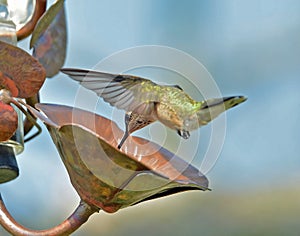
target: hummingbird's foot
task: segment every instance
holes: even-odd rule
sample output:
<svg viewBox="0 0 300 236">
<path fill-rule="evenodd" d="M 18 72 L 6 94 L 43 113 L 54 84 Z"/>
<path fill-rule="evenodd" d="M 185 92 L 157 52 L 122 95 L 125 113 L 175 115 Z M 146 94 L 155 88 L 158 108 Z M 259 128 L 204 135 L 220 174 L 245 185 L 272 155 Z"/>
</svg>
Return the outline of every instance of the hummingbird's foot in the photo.
<svg viewBox="0 0 300 236">
<path fill-rule="evenodd" d="M 191 136 L 190 135 L 189 131 L 183 130 L 177 130 L 178 135 L 185 139 L 187 139 Z"/>
</svg>

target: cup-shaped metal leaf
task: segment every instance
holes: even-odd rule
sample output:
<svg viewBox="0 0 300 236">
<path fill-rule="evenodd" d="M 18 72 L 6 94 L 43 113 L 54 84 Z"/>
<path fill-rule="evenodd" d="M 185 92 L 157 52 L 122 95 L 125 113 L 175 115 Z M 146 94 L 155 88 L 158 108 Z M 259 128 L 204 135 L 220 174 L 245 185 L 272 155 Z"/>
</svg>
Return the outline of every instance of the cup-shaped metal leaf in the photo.
<svg viewBox="0 0 300 236">
<path fill-rule="evenodd" d="M 43 104 L 37 104 L 36 106 L 41 112 L 31 109 L 32 113 L 46 124 L 47 127 L 66 167 L 73 185 L 82 199 L 89 204 L 100 208 L 108 212 L 114 212 L 122 208 L 147 200 L 187 190 L 208 190 L 208 179 L 194 167 L 167 150 L 158 145 L 141 138 L 131 136 L 122 149 L 122 151 L 116 147 L 123 134 L 116 124 L 110 120 L 90 112 L 70 107 L 57 105 Z"/>
<path fill-rule="evenodd" d="M 29 54 L 23 50 L 19 48 L 1 41 L 0 42 L 0 69 L 1 73 L 0 80 L 0 89 L 4 88 L 10 91 L 14 97 L 27 98 L 32 96 L 36 94 L 39 90 L 44 82 L 46 75 L 45 71 L 42 65 L 34 58 Z"/>
</svg>

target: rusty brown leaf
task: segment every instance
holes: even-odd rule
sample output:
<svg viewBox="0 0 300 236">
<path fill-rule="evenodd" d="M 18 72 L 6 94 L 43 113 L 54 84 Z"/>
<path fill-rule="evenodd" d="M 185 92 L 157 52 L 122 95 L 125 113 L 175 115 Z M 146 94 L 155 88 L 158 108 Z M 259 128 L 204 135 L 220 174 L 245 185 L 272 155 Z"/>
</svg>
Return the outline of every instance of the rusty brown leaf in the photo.
<svg viewBox="0 0 300 236">
<path fill-rule="evenodd" d="M 45 70 L 41 64 L 34 58 L 29 54 L 23 50 L 19 48 L 1 41 L 0 42 L 0 71 L 4 74 L 7 79 L 7 82 L 9 78 L 10 84 L 19 92 L 14 94 L 16 97 L 25 98 L 31 97 L 37 93 L 43 84 L 46 76 Z M 6 87 L 1 83 L 4 81 L 0 81 L 0 88 Z"/>
</svg>

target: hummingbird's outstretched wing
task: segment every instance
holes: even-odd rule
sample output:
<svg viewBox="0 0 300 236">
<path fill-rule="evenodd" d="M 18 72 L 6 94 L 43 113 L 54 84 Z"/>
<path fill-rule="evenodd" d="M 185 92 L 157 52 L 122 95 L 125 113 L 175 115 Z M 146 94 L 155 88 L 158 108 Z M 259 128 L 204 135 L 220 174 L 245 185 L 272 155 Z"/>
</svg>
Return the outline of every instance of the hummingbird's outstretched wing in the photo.
<svg viewBox="0 0 300 236">
<path fill-rule="evenodd" d="M 158 94 L 154 88 L 160 86 L 150 80 L 143 78 L 135 76 L 130 75 L 114 74 L 104 72 L 81 69 L 68 68 L 64 68 L 60 70 L 66 74 L 70 76 L 73 80 L 79 81 L 82 86 L 93 91 L 111 105 L 123 110 L 128 111 L 133 111 L 138 114 L 146 115 L 150 115 L 153 111 L 156 102 L 159 102 L 159 98 Z"/>
<path fill-rule="evenodd" d="M 147 79 L 135 76 L 129 75 L 113 74 L 104 72 L 87 70 L 81 69 L 65 68 L 60 70 L 75 80 L 79 81 L 82 86 L 93 91 L 111 105 L 123 110 L 127 111 L 125 117 L 125 123 L 126 131 L 118 146 L 119 149 L 131 133 L 150 124 L 156 120 L 155 109 L 156 103 L 159 103 L 159 96 L 158 91 L 160 86 Z"/>
</svg>

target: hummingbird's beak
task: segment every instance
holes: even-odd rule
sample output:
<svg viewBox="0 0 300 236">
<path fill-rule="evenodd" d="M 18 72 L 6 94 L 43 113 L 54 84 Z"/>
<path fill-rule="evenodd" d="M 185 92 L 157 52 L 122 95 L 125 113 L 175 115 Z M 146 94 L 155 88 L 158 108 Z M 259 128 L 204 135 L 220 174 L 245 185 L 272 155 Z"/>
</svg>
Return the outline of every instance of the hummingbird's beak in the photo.
<svg viewBox="0 0 300 236">
<path fill-rule="evenodd" d="M 129 134 L 130 133 L 126 130 L 123 137 L 122 138 L 119 144 L 118 145 L 118 149 L 120 149 L 124 143 L 127 138 L 128 138 Z"/>
</svg>

